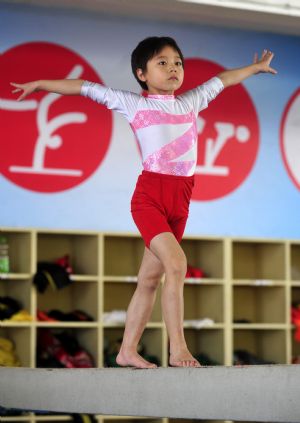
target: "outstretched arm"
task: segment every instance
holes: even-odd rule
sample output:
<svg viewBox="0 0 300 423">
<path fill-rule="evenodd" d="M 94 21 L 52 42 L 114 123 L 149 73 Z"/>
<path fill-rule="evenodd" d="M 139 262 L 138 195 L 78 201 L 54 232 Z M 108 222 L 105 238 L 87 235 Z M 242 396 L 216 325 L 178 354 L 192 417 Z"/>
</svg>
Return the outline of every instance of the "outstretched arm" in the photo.
<svg viewBox="0 0 300 423">
<path fill-rule="evenodd" d="M 18 92 L 23 90 L 23 92 L 17 101 L 21 101 L 31 93 L 43 90 L 60 94 L 65 95 L 80 95 L 81 87 L 84 81 L 80 79 L 65 79 L 61 80 L 42 80 L 34 81 L 22 84 L 19 84 L 11 82 L 10 84 L 17 88 L 11 92 Z"/>
<path fill-rule="evenodd" d="M 245 79 L 255 74 L 260 73 L 270 73 L 275 74 L 278 72 L 269 66 L 274 56 L 273 52 L 266 50 L 264 50 L 259 61 L 257 53 L 255 53 L 253 64 L 240 68 L 224 71 L 217 75 L 221 80 L 225 88 L 237 84 L 241 82 Z"/>
</svg>

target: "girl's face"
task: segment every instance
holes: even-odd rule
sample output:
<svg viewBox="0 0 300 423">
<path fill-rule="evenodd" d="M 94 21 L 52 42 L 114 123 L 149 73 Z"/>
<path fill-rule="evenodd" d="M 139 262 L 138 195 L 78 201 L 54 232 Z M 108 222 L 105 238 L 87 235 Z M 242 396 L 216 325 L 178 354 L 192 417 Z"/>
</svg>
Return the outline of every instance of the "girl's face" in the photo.
<svg viewBox="0 0 300 423">
<path fill-rule="evenodd" d="M 141 69 L 137 69 L 137 74 L 140 80 L 146 82 L 149 94 L 173 95 L 175 90 L 179 89 L 183 82 L 184 74 L 183 65 L 178 52 L 169 46 L 165 46 L 160 52 L 147 62 L 146 72 Z"/>
</svg>

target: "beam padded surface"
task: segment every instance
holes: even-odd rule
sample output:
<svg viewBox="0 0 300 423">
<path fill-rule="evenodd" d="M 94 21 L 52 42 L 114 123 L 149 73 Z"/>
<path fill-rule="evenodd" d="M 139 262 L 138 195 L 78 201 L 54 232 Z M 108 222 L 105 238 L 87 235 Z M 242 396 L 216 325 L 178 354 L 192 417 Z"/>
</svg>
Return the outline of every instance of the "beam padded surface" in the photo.
<svg viewBox="0 0 300 423">
<path fill-rule="evenodd" d="M 255 365 L 251 366 L 209 366 L 198 368 L 169 368 L 145 369 L 123 368 L 61 369 L 0 368 L 0 407 L 28 410 L 54 411 L 68 413 L 86 413 L 108 415 L 179 418 L 194 419 L 211 419 L 243 421 L 282 422 L 300 422 L 300 365 Z"/>
</svg>

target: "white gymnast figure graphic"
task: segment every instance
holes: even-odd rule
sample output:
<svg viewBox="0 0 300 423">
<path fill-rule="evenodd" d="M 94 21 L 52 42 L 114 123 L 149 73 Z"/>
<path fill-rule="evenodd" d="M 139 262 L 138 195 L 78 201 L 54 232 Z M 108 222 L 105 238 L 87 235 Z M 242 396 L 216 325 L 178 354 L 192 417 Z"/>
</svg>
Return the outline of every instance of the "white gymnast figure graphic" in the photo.
<svg viewBox="0 0 300 423">
<path fill-rule="evenodd" d="M 246 126 L 242 125 L 235 127 L 232 123 L 226 122 L 215 122 L 214 125 L 217 135 L 216 139 L 209 138 L 205 140 L 205 146 L 204 161 L 203 165 L 197 165 L 195 168 L 195 174 L 222 176 L 228 176 L 230 172 L 230 168 L 227 166 L 220 166 L 215 164 L 216 161 L 227 142 L 235 136 L 238 142 L 244 143 L 250 140 L 250 131 Z M 206 123 L 204 118 L 198 115 L 197 120 L 197 130 L 199 136 L 204 129 Z"/>
<path fill-rule="evenodd" d="M 56 149 L 61 148 L 63 141 L 59 135 L 54 135 L 57 129 L 65 125 L 77 123 L 84 123 L 88 119 L 85 113 L 78 112 L 64 113 L 48 121 L 48 114 L 50 106 L 63 95 L 55 93 L 49 93 L 39 103 L 35 100 L 28 100 L 21 102 L 14 100 L 0 100 L 1 108 L 6 110 L 19 111 L 37 110 L 37 118 L 38 136 L 33 153 L 33 160 L 31 166 L 21 166 L 13 165 L 9 167 L 9 171 L 13 173 L 23 173 L 77 177 L 82 176 L 83 171 L 79 169 L 46 168 L 44 162 L 47 148 Z M 79 78 L 82 74 L 83 70 L 82 66 L 76 65 L 68 75 L 67 79 Z"/>
</svg>

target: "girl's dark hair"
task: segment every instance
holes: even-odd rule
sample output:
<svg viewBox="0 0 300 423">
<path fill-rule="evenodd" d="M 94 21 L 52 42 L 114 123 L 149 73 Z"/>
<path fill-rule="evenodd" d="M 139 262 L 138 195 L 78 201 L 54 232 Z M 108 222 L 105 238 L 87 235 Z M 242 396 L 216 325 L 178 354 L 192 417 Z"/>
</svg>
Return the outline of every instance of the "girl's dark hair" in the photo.
<svg viewBox="0 0 300 423">
<path fill-rule="evenodd" d="M 143 72 L 146 71 L 147 64 L 148 60 L 150 60 L 157 54 L 166 46 L 170 46 L 171 47 L 178 52 L 180 57 L 182 61 L 182 65 L 184 66 L 184 58 L 182 53 L 176 42 L 173 38 L 169 37 L 149 37 L 141 41 L 133 51 L 131 55 L 131 63 L 132 71 L 136 80 L 139 84 L 144 90 L 148 90 L 147 84 L 139 79 L 136 72 L 138 68 L 141 68 Z"/>
</svg>

